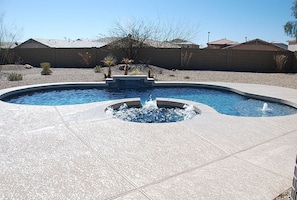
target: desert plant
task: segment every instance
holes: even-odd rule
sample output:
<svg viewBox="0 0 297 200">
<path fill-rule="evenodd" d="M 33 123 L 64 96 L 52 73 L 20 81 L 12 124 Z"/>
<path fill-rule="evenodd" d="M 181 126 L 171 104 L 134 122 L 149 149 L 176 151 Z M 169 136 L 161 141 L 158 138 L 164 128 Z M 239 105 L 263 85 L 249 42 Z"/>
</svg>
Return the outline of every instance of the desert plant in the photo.
<svg viewBox="0 0 297 200">
<path fill-rule="evenodd" d="M 23 78 L 22 74 L 12 73 L 8 76 L 8 81 L 18 81 L 23 80 Z"/>
<path fill-rule="evenodd" d="M 89 67 L 91 62 L 92 62 L 92 57 L 91 53 L 89 53 L 88 51 L 84 53 L 79 52 L 81 53 L 79 53 L 77 54 L 81 57 L 81 61 L 88 67 Z"/>
<path fill-rule="evenodd" d="M 102 71 L 102 67 L 97 65 L 96 66 L 95 68 L 94 66 L 94 72 L 97 73 L 101 73 Z"/>
<path fill-rule="evenodd" d="M 50 75 L 52 72 L 51 68 L 50 70 L 51 64 L 48 62 L 43 62 L 41 63 L 40 64 L 41 69 L 42 67 L 41 75 Z"/>
<path fill-rule="evenodd" d="M 128 73 L 129 65 L 134 62 L 134 60 L 127 58 L 123 58 L 122 62 L 125 63 L 125 69 L 124 67 L 125 73 L 126 76 Z"/>
<path fill-rule="evenodd" d="M 274 56 L 274 58 L 276 66 L 277 71 L 284 71 L 285 69 L 286 64 L 288 60 L 288 56 L 283 54 L 278 54 Z"/>
<path fill-rule="evenodd" d="M 108 66 L 108 73 L 107 78 L 111 78 L 111 66 L 114 66 L 115 65 L 117 61 L 116 57 L 114 57 L 114 56 L 110 54 L 111 55 L 106 56 L 102 61 L 104 64 Z"/>
<path fill-rule="evenodd" d="M 130 74 L 131 75 L 143 75 L 143 73 L 138 69 L 133 70 Z"/>
<path fill-rule="evenodd" d="M 182 52 L 182 56 L 181 65 L 183 68 L 187 68 L 189 64 L 191 58 L 193 54 L 192 52 L 184 51 L 186 52 Z"/>
</svg>

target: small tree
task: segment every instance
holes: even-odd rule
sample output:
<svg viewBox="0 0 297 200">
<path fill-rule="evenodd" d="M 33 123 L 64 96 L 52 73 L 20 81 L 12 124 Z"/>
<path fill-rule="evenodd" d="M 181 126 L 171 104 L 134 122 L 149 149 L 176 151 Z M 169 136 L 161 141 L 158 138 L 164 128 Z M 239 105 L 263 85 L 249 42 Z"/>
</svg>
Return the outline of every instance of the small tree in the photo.
<svg viewBox="0 0 297 200">
<path fill-rule="evenodd" d="M 124 67 L 125 73 L 125 75 L 128 75 L 129 65 L 134 62 L 134 60 L 127 58 L 123 58 L 122 62 L 125 63 L 125 69 Z"/>
<path fill-rule="evenodd" d="M 115 65 L 117 61 L 116 57 L 114 57 L 114 56 L 110 54 L 111 55 L 106 56 L 102 61 L 104 64 L 108 66 L 108 73 L 107 78 L 111 78 L 111 66 L 114 66 Z"/>
</svg>

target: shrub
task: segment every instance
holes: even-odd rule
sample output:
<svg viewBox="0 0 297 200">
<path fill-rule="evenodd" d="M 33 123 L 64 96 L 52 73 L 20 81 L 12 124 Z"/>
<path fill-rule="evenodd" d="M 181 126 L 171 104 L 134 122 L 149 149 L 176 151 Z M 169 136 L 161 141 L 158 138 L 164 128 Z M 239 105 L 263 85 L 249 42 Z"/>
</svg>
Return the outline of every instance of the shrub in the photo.
<svg viewBox="0 0 297 200">
<path fill-rule="evenodd" d="M 82 64 L 83 63 L 88 67 L 90 67 L 90 65 L 92 61 L 92 54 L 88 52 L 83 53 L 81 52 L 77 54 L 80 56 L 81 60 Z"/>
<path fill-rule="evenodd" d="M 280 72 L 285 70 L 285 67 L 288 60 L 288 56 L 287 55 L 279 54 L 275 56 L 274 57 L 274 58 L 276 66 L 277 71 L 281 71 Z"/>
<path fill-rule="evenodd" d="M 97 65 L 98 66 L 94 67 L 94 72 L 97 73 L 101 73 L 102 71 L 102 67 Z"/>
<path fill-rule="evenodd" d="M 18 81 L 23 80 L 23 78 L 22 74 L 12 73 L 8 76 L 8 81 Z"/>
<path fill-rule="evenodd" d="M 51 64 L 48 62 L 42 62 L 44 63 L 40 63 L 41 69 L 42 67 L 41 75 L 50 75 L 52 72 L 51 68 L 50 70 Z"/>
<path fill-rule="evenodd" d="M 190 79 L 190 77 L 189 76 L 185 76 L 184 79 Z"/>
<path fill-rule="evenodd" d="M 131 75 L 143 75 L 143 73 L 138 69 L 133 70 L 130 74 Z"/>
<path fill-rule="evenodd" d="M 191 59 L 191 58 L 193 54 L 194 53 L 186 51 L 182 53 L 181 65 L 183 68 L 187 68 Z"/>
</svg>

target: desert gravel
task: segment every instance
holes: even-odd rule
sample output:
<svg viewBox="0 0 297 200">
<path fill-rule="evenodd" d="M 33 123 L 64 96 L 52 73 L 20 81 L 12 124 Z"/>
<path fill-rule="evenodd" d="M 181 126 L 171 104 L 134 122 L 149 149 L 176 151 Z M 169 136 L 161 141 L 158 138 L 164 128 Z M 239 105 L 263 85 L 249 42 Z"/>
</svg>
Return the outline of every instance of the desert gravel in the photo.
<svg viewBox="0 0 297 200">
<path fill-rule="evenodd" d="M 139 65 L 133 65 L 129 71 L 130 74 L 136 68 L 144 74 L 147 74 L 149 68 L 157 81 L 180 81 L 203 82 L 231 82 L 246 83 L 270 85 L 297 89 L 297 74 L 293 73 L 262 73 L 240 72 L 213 71 L 173 70 L 168 70 L 153 66 L 146 67 Z M 17 86 L 59 82 L 89 82 L 104 81 L 104 73 L 107 74 L 107 68 L 102 68 L 102 73 L 95 73 L 92 68 L 52 68 L 53 73 L 50 75 L 40 75 L 41 68 L 37 67 L 33 67 L 27 70 L 24 65 L 3 65 L 0 74 L 0 89 Z M 12 73 L 18 73 L 23 75 L 23 81 L 8 81 L 7 78 Z M 123 75 L 125 71 L 119 70 L 119 66 L 114 66 L 112 69 L 112 75 Z"/>
</svg>

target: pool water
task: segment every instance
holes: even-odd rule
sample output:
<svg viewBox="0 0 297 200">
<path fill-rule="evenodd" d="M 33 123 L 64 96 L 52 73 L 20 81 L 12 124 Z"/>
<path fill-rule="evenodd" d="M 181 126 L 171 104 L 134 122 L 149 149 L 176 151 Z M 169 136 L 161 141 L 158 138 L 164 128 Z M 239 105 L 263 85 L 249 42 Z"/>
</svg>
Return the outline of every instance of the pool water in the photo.
<svg viewBox="0 0 297 200">
<path fill-rule="evenodd" d="M 141 98 L 141 101 L 144 102 L 150 99 L 160 98 L 171 98 L 188 100 L 205 104 L 214 108 L 217 112 L 228 115 L 239 116 L 261 117 L 262 116 L 280 116 L 293 114 L 297 113 L 297 109 L 287 105 L 269 102 L 268 103 L 269 110 L 262 110 L 264 101 L 255 99 L 252 99 L 232 92 L 214 89 L 189 87 L 151 87 L 149 88 L 125 89 L 106 88 L 78 89 L 52 90 L 43 91 L 20 95 L 4 99 L 3 100 L 11 103 L 35 105 L 47 105 L 51 106 L 80 104 L 94 102 L 127 98 Z"/>
</svg>

